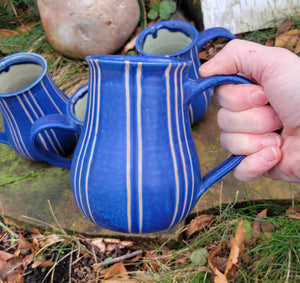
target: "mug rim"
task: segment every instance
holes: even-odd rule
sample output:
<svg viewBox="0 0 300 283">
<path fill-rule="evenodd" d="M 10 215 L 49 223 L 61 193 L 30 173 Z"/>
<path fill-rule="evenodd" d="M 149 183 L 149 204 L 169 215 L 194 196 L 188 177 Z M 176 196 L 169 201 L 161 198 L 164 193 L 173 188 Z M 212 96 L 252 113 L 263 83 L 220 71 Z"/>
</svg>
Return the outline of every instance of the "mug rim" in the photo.
<svg viewBox="0 0 300 283">
<path fill-rule="evenodd" d="M 77 119 L 75 113 L 75 106 L 79 99 L 81 99 L 83 96 L 88 95 L 88 84 L 86 84 L 82 86 L 69 98 L 67 105 L 67 114 L 68 116 L 72 121 L 80 126 L 83 126 L 84 122 Z"/>
<path fill-rule="evenodd" d="M 6 57 L 1 60 L 0 61 L 0 74 L 7 68 L 8 68 L 14 65 L 30 63 L 36 64 L 41 66 L 42 67 L 42 71 L 38 78 L 32 83 L 26 87 L 17 91 L 16 91 L 9 93 L 0 93 L 0 97 L 12 97 L 23 93 L 31 89 L 39 83 L 45 75 L 47 71 L 47 63 L 45 59 L 41 56 L 35 53 L 26 52 L 24 53 L 17 53 Z"/>
<path fill-rule="evenodd" d="M 187 47 L 177 52 L 172 53 L 164 55 L 165 56 L 176 56 L 181 55 L 185 53 L 191 49 L 191 47 L 196 45 L 197 41 L 198 33 L 195 27 L 188 23 L 183 21 L 177 20 L 165 20 L 167 21 L 162 21 L 154 24 L 147 27 L 143 30 L 141 32 L 137 37 L 135 44 L 135 47 L 140 54 L 150 56 L 164 56 L 162 55 L 157 55 L 145 52 L 143 49 L 143 46 L 147 37 L 147 36 L 152 35 L 158 32 L 158 30 L 163 29 L 177 29 L 182 32 L 186 35 L 190 37 L 191 37 L 192 41 Z"/>
</svg>

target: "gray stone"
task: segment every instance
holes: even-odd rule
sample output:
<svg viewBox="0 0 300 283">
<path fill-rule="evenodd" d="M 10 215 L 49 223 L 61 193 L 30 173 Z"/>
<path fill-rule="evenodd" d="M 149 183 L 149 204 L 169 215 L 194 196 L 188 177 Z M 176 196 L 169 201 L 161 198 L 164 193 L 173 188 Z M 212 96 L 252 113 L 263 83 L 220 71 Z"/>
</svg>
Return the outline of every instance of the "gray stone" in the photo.
<svg viewBox="0 0 300 283">
<path fill-rule="evenodd" d="M 104 229 L 88 221 L 77 208 L 72 192 L 69 170 L 58 168 L 39 162 L 31 162 L 20 157 L 8 145 L 0 144 L 0 210 L 4 216 L 17 220 L 22 227 L 42 226 L 48 228 L 52 225 L 57 227 L 57 223 L 66 230 L 94 236 L 104 236 L 133 239 L 144 247 L 154 242 L 162 243 L 166 241 L 170 244 L 180 240 L 180 234 L 175 232 L 183 228 L 184 221 L 171 229 L 156 233 L 139 235 L 119 233 Z M 231 174 L 229 174 L 212 186 L 199 200 L 193 211 L 196 214 L 221 204 L 249 201 L 286 200 L 291 202 L 295 199 L 300 199 L 300 184 L 293 184 L 281 181 L 275 181 L 265 178 L 258 181 L 249 183 L 237 181 Z M 230 155 L 220 145 L 219 138 L 220 130 L 217 125 L 216 116 L 218 107 L 213 101 L 206 114 L 193 128 L 193 134 L 201 165 L 202 174 L 204 174 L 221 162 Z"/>
<path fill-rule="evenodd" d="M 135 29 L 139 21 L 140 13 L 139 6 L 137 0 L 63 0 L 38 0 L 37 2 L 43 26 L 49 43 L 59 52 L 69 57 L 82 59 L 89 55 L 112 54 L 121 48 L 128 39 Z"/>
</svg>

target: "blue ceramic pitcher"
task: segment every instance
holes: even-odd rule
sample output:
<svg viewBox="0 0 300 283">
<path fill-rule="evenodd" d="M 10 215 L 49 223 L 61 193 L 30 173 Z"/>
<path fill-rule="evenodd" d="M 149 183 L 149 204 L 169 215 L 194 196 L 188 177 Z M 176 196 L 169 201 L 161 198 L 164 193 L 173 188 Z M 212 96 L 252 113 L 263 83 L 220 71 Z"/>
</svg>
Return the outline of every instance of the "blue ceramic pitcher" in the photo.
<svg viewBox="0 0 300 283">
<path fill-rule="evenodd" d="M 224 28 L 220 27 L 216 27 L 205 30 L 199 33 L 197 31 L 192 25 L 184 21 L 172 20 L 167 20 L 156 23 L 144 29 L 138 36 L 135 45 L 136 48 L 141 55 L 148 56 L 163 56 L 179 58 L 190 60 L 192 61 L 192 67 L 190 68 L 189 75 L 191 79 L 199 79 L 200 77 L 198 70 L 200 66 L 199 51 L 211 40 L 221 37 L 230 39 L 234 39 L 235 37 L 231 32 Z M 197 97 L 191 104 L 188 112 L 191 123 L 193 124 L 201 119 L 207 110 L 209 105 L 213 88 L 209 88 L 202 93 L 202 95 Z"/>
<path fill-rule="evenodd" d="M 38 119 L 49 114 L 56 114 L 61 116 L 66 113 L 66 107 L 68 98 L 55 84 L 47 71 L 47 63 L 41 56 L 31 53 L 18 53 L 0 60 L 0 111 L 3 119 L 4 127 L 4 132 L 0 132 L 0 142 L 10 146 L 20 155 L 25 158 L 30 160 L 41 161 L 40 157 L 32 146 L 30 139 L 30 133 L 31 125 Z M 51 129 L 41 133 L 37 138 L 40 144 L 45 150 L 54 152 L 59 155 L 66 155 L 73 151 L 76 145 L 79 135 L 79 130 L 72 132 Z"/>
<path fill-rule="evenodd" d="M 214 183 L 240 163 L 244 156 L 232 156 L 202 178 L 197 152 L 194 143 L 187 111 L 190 102 L 208 88 L 224 83 L 250 83 L 247 79 L 237 76 L 218 76 L 197 80 L 190 80 L 188 73 L 192 63 L 187 60 L 160 57 L 107 55 L 86 57 L 89 67 L 89 88 L 85 118 L 81 134 L 72 161 L 49 152 L 40 147 L 37 138 L 40 132 L 48 128 L 73 129 L 69 118 L 64 122 L 46 117 L 37 121 L 32 128 L 32 139 L 44 160 L 62 167 L 71 167 L 72 190 L 78 207 L 89 220 L 105 228 L 122 232 L 137 233 L 147 233 L 166 229 L 181 221 L 190 213 L 200 196 Z"/>
</svg>

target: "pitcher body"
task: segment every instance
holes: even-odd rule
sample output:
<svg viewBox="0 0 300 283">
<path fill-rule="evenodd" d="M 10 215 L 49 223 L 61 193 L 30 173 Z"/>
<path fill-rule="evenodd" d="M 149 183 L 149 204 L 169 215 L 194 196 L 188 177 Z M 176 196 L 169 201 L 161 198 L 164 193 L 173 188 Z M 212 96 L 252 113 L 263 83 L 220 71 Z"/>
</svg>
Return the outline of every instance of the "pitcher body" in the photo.
<svg viewBox="0 0 300 283">
<path fill-rule="evenodd" d="M 124 232 L 139 233 L 163 230 L 181 221 L 190 211 L 194 203 L 195 189 L 199 187 L 201 178 L 198 157 L 192 141 L 192 136 L 183 99 L 183 82 L 190 66 L 185 62 L 171 62 L 167 59 L 161 59 L 160 63 L 152 64 L 151 59 L 132 56 L 130 61 L 102 57 L 88 57 L 90 72 L 89 92 L 86 117 L 79 141 L 80 146 L 76 148 L 72 165 L 71 177 L 74 196 L 77 204 L 87 218 L 103 227 Z"/>
</svg>

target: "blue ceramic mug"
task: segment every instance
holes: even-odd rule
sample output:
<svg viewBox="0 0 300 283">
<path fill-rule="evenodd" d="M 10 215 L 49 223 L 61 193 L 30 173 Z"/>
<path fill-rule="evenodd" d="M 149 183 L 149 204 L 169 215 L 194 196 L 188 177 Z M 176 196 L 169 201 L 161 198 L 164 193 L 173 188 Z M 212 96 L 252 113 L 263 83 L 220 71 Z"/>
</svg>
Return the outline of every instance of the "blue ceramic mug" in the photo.
<svg viewBox="0 0 300 283">
<path fill-rule="evenodd" d="M 192 61 L 192 67 L 190 68 L 189 75 L 191 79 L 199 79 L 200 77 L 198 70 L 200 66 L 199 51 L 211 40 L 221 37 L 230 39 L 234 39 L 235 37 L 231 32 L 224 28 L 218 27 L 211 28 L 198 33 L 196 29 L 187 22 L 174 20 L 169 20 L 156 23 L 146 28 L 138 35 L 135 46 L 140 54 L 146 56 L 163 56 L 180 58 L 190 60 Z M 192 102 L 189 108 L 189 117 L 192 124 L 200 120 L 205 113 L 208 107 L 213 89 L 211 88 L 206 90 Z"/>
<path fill-rule="evenodd" d="M 167 229 L 183 220 L 192 210 L 200 196 L 213 184 L 238 165 L 244 156 L 232 156 L 202 177 L 198 156 L 194 143 L 188 116 L 188 107 L 193 100 L 207 89 L 223 83 L 251 83 L 248 79 L 234 75 L 224 76 L 216 76 L 192 81 L 189 77 L 189 70 L 192 66 L 192 61 L 165 57 L 106 55 L 86 57 L 89 67 L 89 82 L 86 108 L 83 100 L 84 121 L 82 131 L 72 160 L 55 155 L 40 146 L 38 136 L 43 130 L 56 129 L 72 130 L 78 122 L 70 120 L 72 114 L 68 114 L 68 119 L 49 119 L 50 116 L 45 116 L 34 123 L 31 134 L 32 146 L 37 148 L 42 159 L 55 165 L 71 169 L 72 190 L 78 207 L 89 220 L 107 229 L 130 233 L 147 233 Z"/>
<path fill-rule="evenodd" d="M 31 126 L 35 121 L 44 116 L 51 114 L 56 114 L 60 117 L 66 114 L 66 107 L 68 98 L 55 84 L 47 71 L 47 62 L 39 55 L 31 53 L 19 53 L 3 58 L 0 62 L 0 111 L 3 119 L 4 127 L 4 132 L 0 132 L 0 142 L 11 146 L 18 154 L 27 159 L 37 161 L 41 161 L 40 157 L 36 152 L 30 140 L 30 132 Z M 51 129 L 40 133 L 37 139 L 44 150 L 53 152 L 59 155 L 67 155 L 73 151 L 77 143 L 80 131 L 76 129 L 72 132 Z"/>
</svg>

